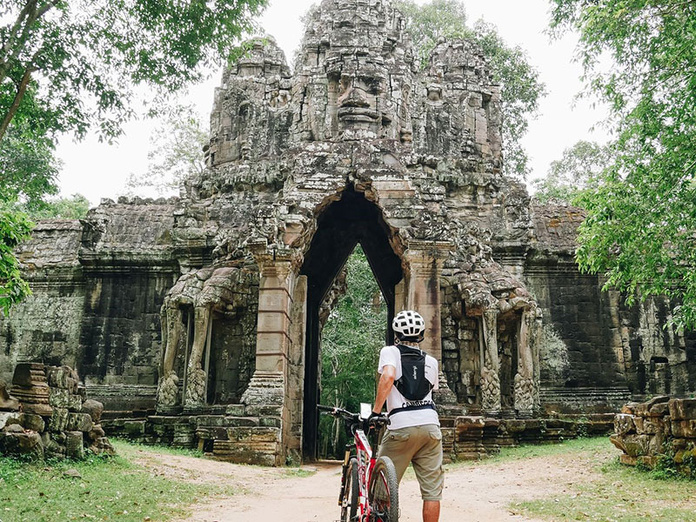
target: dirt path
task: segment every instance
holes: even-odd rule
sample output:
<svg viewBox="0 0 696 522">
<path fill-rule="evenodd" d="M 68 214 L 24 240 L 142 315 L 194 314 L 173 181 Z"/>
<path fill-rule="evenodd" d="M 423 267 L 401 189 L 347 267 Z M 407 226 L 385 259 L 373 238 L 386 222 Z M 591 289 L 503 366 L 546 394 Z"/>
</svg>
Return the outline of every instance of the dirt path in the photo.
<svg viewBox="0 0 696 522">
<path fill-rule="evenodd" d="M 340 465 L 336 463 L 322 463 L 297 470 L 236 465 L 204 459 L 148 453 L 139 459 L 143 464 L 157 473 L 179 479 L 197 482 L 224 482 L 234 487 L 238 494 L 196 506 L 191 516 L 184 520 L 200 522 L 330 522 L 338 520 L 339 511 L 336 500 L 340 478 Z M 535 520 L 514 514 L 510 507 L 515 501 L 526 500 L 562 493 L 572 484 L 596 478 L 596 462 L 616 457 L 616 453 L 609 444 L 606 449 L 594 454 L 576 453 L 507 461 L 503 463 L 484 461 L 475 464 L 448 466 L 440 522 L 478 521 L 483 522 Z M 419 522 L 421 505 L 417 482 L 411 471 L 407 473 L 400 487 L 401 522 Z"/>
</svg>

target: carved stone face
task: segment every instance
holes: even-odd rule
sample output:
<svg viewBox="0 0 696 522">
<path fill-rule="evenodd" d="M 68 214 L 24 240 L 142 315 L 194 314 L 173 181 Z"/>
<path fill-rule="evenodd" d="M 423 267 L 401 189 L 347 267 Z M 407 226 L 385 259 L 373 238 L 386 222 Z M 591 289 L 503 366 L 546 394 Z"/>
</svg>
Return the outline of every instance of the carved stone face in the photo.
<svg viewBox="0 0 696 522">
<path fill-rule="evenodd" d="M 356 67 L 352 64 L 343 63 L 329 69 L 328 74 L 329 112 L 332 132 L 335 136 L 347 139 L 362 137 L 367 138 L 374 138 L 383 136 L 382 128 L 389 125 L 395 116 L 390 111 L 392 105 L 389 101 L 389 94 L 386 79 L 386 74 L 375 67 L 369 65 Z"/>
<path fill-rule="evenodd" d="M 395 110 L 387 80 L 387 72 L 371 64 L 343 63 L 329 69 L 327 74 L 328 80 L 329 113 L 331 129 L 334 136 L 345 139 L 386 137 L 391 134 L 390 127 L 396 117 Z"/>
</svg>

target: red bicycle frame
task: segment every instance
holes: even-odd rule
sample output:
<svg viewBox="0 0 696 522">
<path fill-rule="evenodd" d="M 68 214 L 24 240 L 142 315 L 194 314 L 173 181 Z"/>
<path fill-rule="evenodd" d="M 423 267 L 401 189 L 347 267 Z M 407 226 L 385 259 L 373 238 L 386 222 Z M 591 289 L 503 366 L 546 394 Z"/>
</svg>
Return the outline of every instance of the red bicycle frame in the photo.
<svg viewBox="0 0 696 522">
<path fill-rule="evenodd" d="M 317 408 L 337 418 L 344 419 L 347 434 L 352 437 L 353 442 L 346 445 L 339 499 L 342 522 L 374 522 L 379 521 L 398 522 L 398 485 L 393 464 L 388 457 L 376 458 L 366 432 L 376 431 L 390 422 L 386 414 L 367 420 L 371 411 L 370 404 L 361 406 L 362 414 L 355 414 L 343 409 L 323 406 Z M 357 464 L 357 474 L 352 470 Z M 352 482 L 357 482 L 357 488 Z"/>
</svg>

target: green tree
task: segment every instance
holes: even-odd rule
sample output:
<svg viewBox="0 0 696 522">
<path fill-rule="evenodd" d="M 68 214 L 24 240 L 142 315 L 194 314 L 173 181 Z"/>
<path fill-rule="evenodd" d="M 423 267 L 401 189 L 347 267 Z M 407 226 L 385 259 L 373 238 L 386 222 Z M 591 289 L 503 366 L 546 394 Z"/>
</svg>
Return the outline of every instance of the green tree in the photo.
<svg viewBox="0 0 696 522">
<path fill-rule="evenodd" d="M 542 203 L 574 203 L 585 190 L 596 187 L 597 181 L 605 168 L 610 162 L 612 153 L 610 146 L 582 140 L 564 150 L 561 159 L 552 162 L 546 177 L 532 182 L 535 188 L 534 197 Z"/>
<path fill-rule="evenodd" d="M 26 95 L 36 84 L 36 102 L 42 109 L 44 126 L 61 131 L 73 131 L 81 137 L 94 125 L 103 138 L 111 138 L 120 134 L 122 123 L 133 115 L 132 102 L 135 95 L 134 86 L 145 84 L 164 94 L 176 92 L 186 85 L 201 79 L 210 68 L 224 60 L 238 37 L 252 27 L 252 20 L 265 6 L 268 0 L 222 0 L 217 2 L 150 0 L 6 0 L 0 4 L 0 138 L 2 140 L 13 119 L 29 109 L 23 105 Z"/>
<path fill-rule="evenodd" d="M 345 266 L 347 291 L 338 301 L 322 331 L 321 360 L 322 364 L 321 383 L 321 403 L 345 408 L 351 411 L 359 411 L 360 402 L 372 402 L 374 399 L 379 351 L 384 346 L 387 319 L 386 306 L 362 248 L 358 246 L 348 260 Z M 341 457 L 345 441 L 343 437 L 342 424 L 325 415 L 321 417 L 319 440 L 320 448 L 326 448 L 329 455 Z"/>
<path fill-rule="evenodd" d="M 80 194 L 75 194 L 67 198 L 63 197 L 55 199 L 47 199 L 41 206 L 34 210 L 29 212 L 30 218 L 34 220 L 58 218 L 67 219 L 81 219 L 87 216 L 90 206 L 90 202 L 86 197 Z"/>
<path fill-rule="evenodd" d="M 583 63 L 587 88 L 608 103 L 611 111 L 610 121 L 617 139 L 615 144 L 616 154 L 597 187 L 583 196 L 582 203 L 589 215 L 580 229 L 578 261 L 583 270 L 606 274 L 609 286 L 626 291 L 630 298 L 665 295 L 677 303 L 673 319 L 678 326 L 695 328 L 696 322 L 696 110 L 696 2 L 677 0 L 552 0 L 551 27 L 555 35 L 575 30 L 580 34 L 579 55 Z"/>
<path fill-rule="evenodd" d="M 19 262 L 14 253 L 14 248 L 23 241 L 29 238 L 30 232 L 33 225 L 28 220 L 26 214 L 0 211 L 0 310 L 5 315 L 9 314 L 10 307 L 24 299 L 30 292 L 27 282 L 22 279 Z"/>
<path fill-rule="evenodd" d="M 539 101 L 546 93 L 544 84 L 540 81 L 538 72 L 531 64 L 526 52 L 519 46 L 511 47 L 506 44 L 494 26 L 481 21 L 477 22 L 472 29 L 466 25 L 467 18 L 464 6 L 460 0 L 433 0 L 423 5 L 418 5 L 411 0 L 396 1 L 397 7 L 407 16 L 408 23 L 406 28 L 410 35 L 423 68 L 428 65 L 431 52 L 441 37 L 470 39 L 477 42 L 488 59 L 494 80 L 501 85 L 502 112 L 503 120 L 502 134 L 504 145 L 504 171 L 508 174 L 524 177 L 529 173 L 528 158 L 521 141 L 528 130 L 528 122 L 537 115 Z"/>
<path fill-rule="evenodd" d="M 201 174 L 205 167 L 203 148 L 208 142 L 208 133 L 203 128 L 200 116 L 196 112 L 192 105 L 174 107 L 169 111 L 161 127 L 154 132 L 150 139 L 150 150 L 148 154 L 148 170 L 144 173 L 130 175 L 126 183 L 129 193 L 137 194 L 139 190 L 146 189 L 153 190 L 158 196 L 170 194 L 177 190 L 186 178 L 194 174 Z"/>
<path fill-rule="evenodd" d="M 0 204 L 0 249 L 0 302 L 5 312 L 29 290 L 19 274 L 19 263 L 11 251 L 18 242 L 27 237 L 28 218 L 19 211 L 23 208 L 31 212 L 78 216 L 84 212 L 84 197 L 48 202 L 44 198 L 57 193 L 56 178 L 59 167 L 54 155 L 57 134 L 72 131 L 80 139 L 91 128 L 96 128 L 101 139 L 112 139 L 121 133 L 122 124 L 134 115 L 133 104 L 139 86 L 144 85 L 154 90 L 159 101 L 204 77 L 207 71 L 225 59 L 240 35 L 252 28 L 253 18 L 267 5 L 267 0 L 222 0 L 218 2 L 147 0 L 4 0 L 0 5 Z M 149 103 L 149 113 L 155 113 L 160 104 Z"/>
</svg>

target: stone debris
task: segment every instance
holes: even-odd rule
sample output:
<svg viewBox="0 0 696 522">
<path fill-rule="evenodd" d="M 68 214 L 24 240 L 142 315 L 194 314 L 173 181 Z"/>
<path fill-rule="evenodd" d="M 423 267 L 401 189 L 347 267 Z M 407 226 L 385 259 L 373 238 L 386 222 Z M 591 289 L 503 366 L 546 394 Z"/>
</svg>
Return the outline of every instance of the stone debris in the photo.
<svg viewBox="0 0 696 522">
<path fill-rule="evenodd" d="M 628 403 L 622 408 L 621 413 L 616 414 L 614 422 L 614 433 L 609 440 L 624 453 L 620 457 L 621 462 L 628 465 L 642 464 L 653 468 L 661 456 L 669 455 L 678 466 L 686 461 L 696 459 L 696 399 L 691 398 L 687 399 L 671 398 L 667 396 L 658 396 L 645 403 Z"/>
<path fill-rule="evenodd" d="M 104 406 L 97 401 L 86 399 L 85 390 L 76 371 L 67 366 L 56 367 L 35 363 L 21 363 L 16 366 L 13 378 L 11 392 L 0 406 L 0 455 L 25 456 L 36 459 L 51 458 L 62 458 L 83 459 L 86 452 L 111 455 L 115 452 L 99 423 Z M 6 390 L 4 383 L 0 389 Z"/>
</svg>

